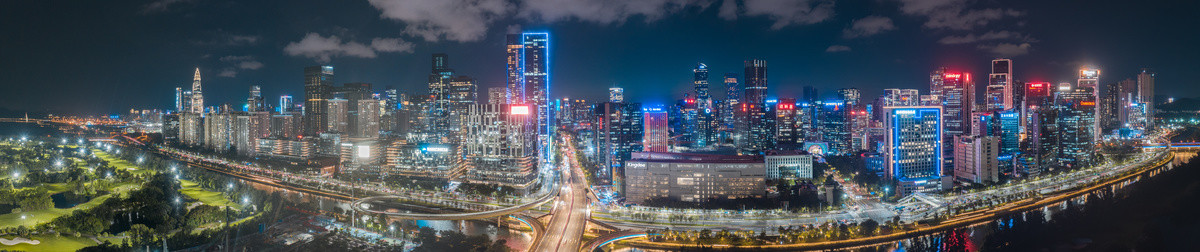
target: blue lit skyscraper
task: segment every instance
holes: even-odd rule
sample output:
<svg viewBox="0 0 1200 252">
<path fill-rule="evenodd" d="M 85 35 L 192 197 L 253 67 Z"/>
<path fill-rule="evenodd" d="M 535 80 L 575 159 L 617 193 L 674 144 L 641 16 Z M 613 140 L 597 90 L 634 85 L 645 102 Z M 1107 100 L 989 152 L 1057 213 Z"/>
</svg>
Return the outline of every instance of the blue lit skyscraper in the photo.
<svg viewBox="0 0 1200 252">
<path fill-rule="evenodd" d="M 942 112 L 940 107 L 932 106 L 912 106 L 908 107 L 886 107 L 886 113 L 885 128 L 888 132 L 885 138 L 885 151 L 886 173 L 888 178 L 897 181 L 896 194 L 902 196 L 917 192 L 933 191 L 940 189 L 941 185 L 943 138 Z"/>
<path fill-rule="evenodd" d="M 538 137 L 538 146 L 539 160 L 543 164 L 552 164 L 553 141 L 549 139 L 554 129 L 554 114 L 550 109 L 550 103 L 549 44 L 549 34 L 542 32 L 528 32 L 520 34 L 511 34 L 507 36 L 506 54 L 507 86 L 508 102 L 512 104 L 528 104 L 536 107 L 536 133 Z"/>
<path fill-rule="evenodd" d="M 995 126 L 994 134 L 999 137 L 999 166 L 1001 174 L 1008 174 L 1011 176 L 1019 173 L 1015 170 L 1015 159 L 1020 153 L 1020 113 L 1015 109 L 1011 109 L 997 112 L 994 116 Z"/>
</svg>

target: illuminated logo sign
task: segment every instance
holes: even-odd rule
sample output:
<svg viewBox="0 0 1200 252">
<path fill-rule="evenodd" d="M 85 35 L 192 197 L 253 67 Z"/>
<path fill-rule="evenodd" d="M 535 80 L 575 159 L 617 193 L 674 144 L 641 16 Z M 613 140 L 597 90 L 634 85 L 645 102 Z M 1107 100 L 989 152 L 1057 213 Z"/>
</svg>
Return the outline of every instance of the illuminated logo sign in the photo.
<svg viewBox="0 0 1200 252">
<path fill-rule="evenodd" d="M 511 108 L 510 113 L 514 115 L 526 115 L 530 114 L 530 110 L 528 105 L 512 105 Z"/>
<path fill-rule="evenodd" d="M 440 153 L 449 152 L 449 149 L 450 150 L 448 146 L 439 146 L 429 145 L 431 146 L 426 146 L 422 147 L 422 151 L 427 152 L 435 152 Z"/>
<path fill-rule="evenodd" d="M 944 75 L 946 79 L 947 78 L 960 78 L 961 76 L 961 74 L 954 74 L 948 73 Z"/>
<path fill-rule="evenodd" d="M 1081 105 L 1088 106 L 1094 106 L 1095 104 L 1095 102 L 1085 101 L 1084 102 L 1080 102 Z"/>
<path fill-rule="evenodd" d="M 370 156 L 370 146 L 364 145 L 360 145 L 362 146 L 357 146 L 357 156 L 360 158 L 369 158 Z"/>
</svg>

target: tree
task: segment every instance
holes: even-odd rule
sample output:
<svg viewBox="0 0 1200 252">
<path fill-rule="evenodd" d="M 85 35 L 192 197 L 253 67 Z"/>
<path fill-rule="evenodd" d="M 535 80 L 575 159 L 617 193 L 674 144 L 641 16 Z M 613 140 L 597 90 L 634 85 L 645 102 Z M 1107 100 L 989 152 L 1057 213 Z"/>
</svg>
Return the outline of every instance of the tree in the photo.
<svg viewBox="0 0 1200 252">
<path fill-rule="evenodd" d="M 879 223 L 874 220 L 870 219 L 869 219 L 865 221 L 858 227 L 860 227 L 859 231 L 862 236 L 869 236 L 874 235 L 879 226 Z"/>
</svg>

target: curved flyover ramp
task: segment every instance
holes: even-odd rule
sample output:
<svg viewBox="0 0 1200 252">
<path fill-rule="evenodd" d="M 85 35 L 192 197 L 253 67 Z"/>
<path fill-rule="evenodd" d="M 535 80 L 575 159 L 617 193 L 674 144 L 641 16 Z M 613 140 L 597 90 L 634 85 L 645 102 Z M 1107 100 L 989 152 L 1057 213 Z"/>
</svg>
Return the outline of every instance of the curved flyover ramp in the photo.
<svg viewBox="0 0 1200 252">
<path fill-rule="evenodd" d="M 354 210 L 365 213 L 380 214 L 395 218 L 418 220 L 462 220 L 481 219 L 504 216 L 533 208 L 552 201 L 557 195 L 557 191 L 547 194 L 536 200 L 527 203 L 500 208 L 480 211 L 476 212 L 456 213 L 412 213 L 399 211 L 394 208 L 382 209 L 373 209 L 377 206 L 374 202 L 381 202 L 391 200 L 408 199 L 400 196 L 379 196 L 362 198 L 352 202 L 351 205 Z"/>
</svg>

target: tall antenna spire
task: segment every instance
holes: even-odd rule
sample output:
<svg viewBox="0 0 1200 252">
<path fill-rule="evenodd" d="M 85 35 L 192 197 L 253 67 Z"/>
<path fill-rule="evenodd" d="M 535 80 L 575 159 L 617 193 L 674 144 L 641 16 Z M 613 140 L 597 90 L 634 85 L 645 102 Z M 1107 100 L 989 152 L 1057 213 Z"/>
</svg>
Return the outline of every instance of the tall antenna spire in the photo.
<svg viewBox="0 0 1200 252">
<path fill-rule="evenodd" d="M 204 114 L 204 108 L 203 97 L 201 89 L 201 82 L 200 71 L 197 67 L 196 69 L 192 86 L 191 105 L 189 109 L 190 113 L 200 114 Z"/>
</svg>

